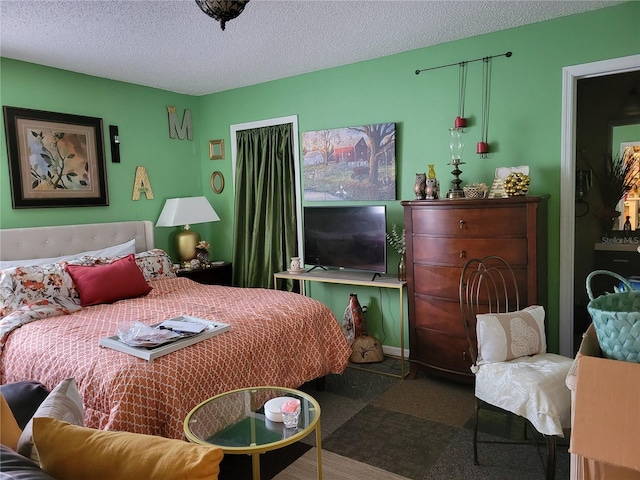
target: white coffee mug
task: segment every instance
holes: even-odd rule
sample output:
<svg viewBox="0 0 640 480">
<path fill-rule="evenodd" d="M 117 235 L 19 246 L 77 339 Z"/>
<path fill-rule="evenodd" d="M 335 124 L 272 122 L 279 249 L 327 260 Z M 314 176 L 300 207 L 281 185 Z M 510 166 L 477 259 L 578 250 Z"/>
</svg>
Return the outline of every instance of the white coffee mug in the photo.
<svg viewBox="0 0 640 480">
<path fill-rule="evenodd" d="M 289 269 L 292 270 L 300 270 L 301 268 L 300 257 L 292 257 L 291 260 Z"/>
</svg>

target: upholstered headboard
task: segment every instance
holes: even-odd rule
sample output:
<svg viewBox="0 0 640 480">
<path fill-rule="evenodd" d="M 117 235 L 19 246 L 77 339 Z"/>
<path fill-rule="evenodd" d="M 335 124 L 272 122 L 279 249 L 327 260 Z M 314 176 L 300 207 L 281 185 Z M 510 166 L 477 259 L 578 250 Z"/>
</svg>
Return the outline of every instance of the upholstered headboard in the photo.
<svg viewBox="0 0 640 480">
<path fill-rule="evenodd" d="M 135 238 L 136 252 L 141 252 L 154 248 L 154 234 L 152 221 L 129 221 L 125 222 L 99 223 L 93 224 L 5 229 L 0 230 L 0 260 L 18 260 L 55 257 L 100 249 L 124 243 Z"/>
</svg>

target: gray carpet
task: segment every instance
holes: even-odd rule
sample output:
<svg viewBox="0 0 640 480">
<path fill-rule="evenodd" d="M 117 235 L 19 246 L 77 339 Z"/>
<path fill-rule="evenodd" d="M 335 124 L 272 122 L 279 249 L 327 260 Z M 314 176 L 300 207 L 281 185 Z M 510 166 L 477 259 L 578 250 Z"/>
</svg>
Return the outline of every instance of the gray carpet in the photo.
<svg viewBox="0 0 640 480">
<path fill-rule="evenodd" d="M 416 379 L 403 380 L 349 367 L 342 375 L 327 376 L 325 391 L 317 391 L 315 381 L 300 387 L 316 398 L 321 407 L 323 474 L 324 480 L 455 480 L 459 479 L 488 480 L 541 480 L 545 478 L 542 457 L 546 457 L 546 449 L 527 445 L 479 445 L 479 466 L 473 466 L 472 433 L 474 401 L 472 386 L 427 377 L 420 373 Z M 262 455 L 261 468 L 263 480 L 304 480 L 316 478 L 315 435 L 311 434 L 296 444 Z M 491 410 L 482 410 L 480 425 L 481 439 L 521 439 L 524 427 L 521 419 Z M 246 457 L 223 459 L 220 480 L 250 478 L 250 460 Z M 556 480 L 569 479 L 568 435 L 558 446 Z"/>
</svg>

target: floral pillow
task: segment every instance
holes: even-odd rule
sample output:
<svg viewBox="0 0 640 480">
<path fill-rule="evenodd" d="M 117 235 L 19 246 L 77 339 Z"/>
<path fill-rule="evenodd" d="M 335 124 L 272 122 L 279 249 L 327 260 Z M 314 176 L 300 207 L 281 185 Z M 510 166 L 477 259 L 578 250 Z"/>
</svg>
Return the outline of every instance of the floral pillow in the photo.
<svg viewBox="0 0 640 480">
<path fill-rule="evenodd" d="M 479 365 L 489 363 L 508 361 L 520 357 L 542 353 L 546 353 L 546 341 L 544 324 L 545 312 L 543 306 L 531 306 L 516 312 L 496 314 L 478 314 L 476 328 L 478 347 L 478 358 L 476 363 Z"/>
<path fill-rule="evenodd" d="M 80 305 L 80 298 L 76 288 L 71 278 L 64 268 L 64 263 L 56 263 L 39 266 L 19 267 L 4 269 L 0 272 L 0 298 L 3 302 L 0 306 L 0 319 L 23 307 L 45 301 L 55 304 L 60 303 L 66 304 L 70 302 Z"/>
<path fill-rule="evenodd" d="M 167 278 L 176 277 L 176 275 L 172 268 L 172 261 L 168 254 L 161 249 L 153 249 L 148 251 L 142 252 L 135 255 L 137 265 L 141 270 L 146 280 L 148 281 L 161 278 Z"/>
</svg>

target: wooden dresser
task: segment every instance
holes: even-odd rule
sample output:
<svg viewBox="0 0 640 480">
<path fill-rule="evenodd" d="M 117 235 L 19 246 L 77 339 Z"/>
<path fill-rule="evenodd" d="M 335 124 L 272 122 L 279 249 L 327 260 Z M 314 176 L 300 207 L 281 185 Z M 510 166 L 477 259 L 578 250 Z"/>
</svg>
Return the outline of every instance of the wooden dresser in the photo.
<svg viewBox="0 0 640 480">
<path fill-rule="evenodd" d="M 526 196 L 497 199 L 474 199 L 402 201 L 406 236 L 408 303 L 411 376 L 415 376 L 419 367 L 423 367 L 430 373 L 455 379 L 472 381 L 471 362 L 460 314 L 459 295 L 459 281 L 463 265 L 468 259 L 497 254 L 506 259 L 514 269 L 519 283 L 521 305 L 538 304 L 546 305 L 546 245 L 547 197 Z"/>
</svg>

